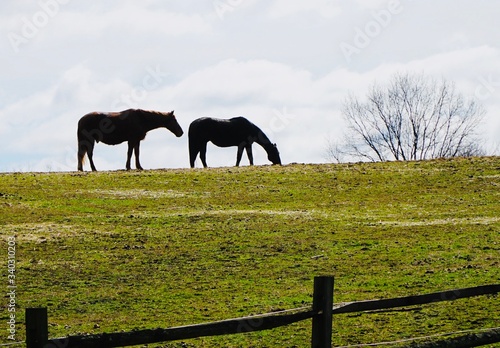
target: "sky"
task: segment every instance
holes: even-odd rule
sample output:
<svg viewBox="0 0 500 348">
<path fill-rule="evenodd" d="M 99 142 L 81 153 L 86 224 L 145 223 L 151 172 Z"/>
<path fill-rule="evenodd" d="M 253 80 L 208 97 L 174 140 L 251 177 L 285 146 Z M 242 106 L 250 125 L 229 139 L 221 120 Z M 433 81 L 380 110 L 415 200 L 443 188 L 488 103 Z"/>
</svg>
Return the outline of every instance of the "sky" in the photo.
<svg viewBox="0 0 500 348">
<path fill-rule="evenodd" d="M 500 31 L 498 25 L 500 2 L 488 0 L 187 0 L 180 1 L 131 0 L 84 1 L 78 0 L 4 0 L 0 5 L 0 172 L 25 171 L 76 171 L 76 132 L 78 120 L 85 114 L 95 111 L 118 111 L 135 108 L 168 112 L 173 110 L 185 133 L 180 139 L 164 128 L 151 131 L 141 145 L 141 164 L 145 169 L 189 167 L 187 130 L 192 121 L 201 117 L 227 118 L 244 116 L 261 128 L 278 147 L 283 163 L 325 163 L 328 143 L 341 141 L 346 128 L 341 111 L 343 103 L 350 94 L 362 98 L 374 83 L 385 83 L 396 73 L 407 72 L 452 81 L 465 96 L 483 104 L 487 112 L 479 131 L 489 154 L 500 155 Z M 98 170 L 125 169 L 127 145 L 110 146 L 99 143 L 94 150 L 94 160 Z M 210 144 L 207 151 L 207 163 L 212 167 L 235 165 L 237 148 L 218 148 Z M 255 164 L 269 164 L 264 150 L 254 143 Z M 249 165 L 245 154 L 241 165 Z"/>
</svg>

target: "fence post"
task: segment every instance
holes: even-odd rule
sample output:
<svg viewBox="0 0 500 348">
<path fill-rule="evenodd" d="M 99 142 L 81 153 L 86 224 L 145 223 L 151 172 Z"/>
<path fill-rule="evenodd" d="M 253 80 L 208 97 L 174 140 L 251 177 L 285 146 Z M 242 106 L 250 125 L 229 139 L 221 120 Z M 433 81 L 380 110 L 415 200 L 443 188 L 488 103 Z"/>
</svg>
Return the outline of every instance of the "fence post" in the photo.
<svg viewBox="0 0 500 348">
<path fill-rule="evenodd" d="M 27 308 L 25 313 L 26 315 L 26 348 L 43 348 L 47 344 L 48 340 L 48 325 L 47 308 Z"/>
<path fill-rule="evenodd" d="M 320 313 L 313 317 L 312 324 L 312 348 L 331 348 L 332 334 L 332 322 L 333 300 L 334 278 L 330 276 L 314 277 L 313 311 Z"/>
</svg>

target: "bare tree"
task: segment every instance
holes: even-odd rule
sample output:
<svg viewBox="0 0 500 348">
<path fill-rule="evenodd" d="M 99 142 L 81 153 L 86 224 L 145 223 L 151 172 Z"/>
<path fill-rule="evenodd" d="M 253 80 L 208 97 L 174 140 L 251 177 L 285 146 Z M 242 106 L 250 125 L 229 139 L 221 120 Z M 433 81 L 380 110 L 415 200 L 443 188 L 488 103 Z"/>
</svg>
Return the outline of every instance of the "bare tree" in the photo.
<svg viewBox="0 0 500 348">
<path fill-rule="evenodd" d="M 324 154 L 324 156 L 326 160 L 331 162 L 342 163 L 344 159 L 345 152 L 344 149 L 344 145 L 338 142 L 336 142 L 330 139 L 327 139 L 327 145 L 326 150 Z"/>
<path fill-rule="evenodd" d="M 392 79 L 388 86 L 374 85 L 363 102 L 351 95 L 345 101 L 342 111 L 349 127 L 345 144 L 342 149 L 343 154 L 373 161 L 400 160 L 419 160 L 435 158 L 479 155 L 483 154 L 476 134 L 476 130 L 484 115 L 484 108 L 474 100 L 469 100 L 456 91 L 454 84 L 444 80 L 437 82 L 422 75 L 397 74 Z M 334 150 L 339 153 L 338 147 Z"/>
</svg>

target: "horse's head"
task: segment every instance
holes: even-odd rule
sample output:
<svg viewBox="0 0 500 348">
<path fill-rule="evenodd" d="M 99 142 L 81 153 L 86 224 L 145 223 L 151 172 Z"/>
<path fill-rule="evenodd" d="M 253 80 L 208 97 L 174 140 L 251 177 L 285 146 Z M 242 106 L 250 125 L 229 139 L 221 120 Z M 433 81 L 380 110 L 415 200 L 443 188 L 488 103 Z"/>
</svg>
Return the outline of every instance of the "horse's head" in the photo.
<svg viewBox="0 0 500 348">
<path fill-rule="evenodd" d="M 172 112 L 164 113 L 164 114 L 167 119 L 167 121 L 164 126 L 178 137 L 182 136 L 184 132 L 183 131 L 181 127 L 178 123 L 174 114 L 174 111 L 170 111 Z"/>
<path fill-rule="evenodd" d="M 281 165 L 281 161 L 278 149 L 276 144 L 270 144 L 267 148 L 268 160 L 275 164 Z"/>
</svg>

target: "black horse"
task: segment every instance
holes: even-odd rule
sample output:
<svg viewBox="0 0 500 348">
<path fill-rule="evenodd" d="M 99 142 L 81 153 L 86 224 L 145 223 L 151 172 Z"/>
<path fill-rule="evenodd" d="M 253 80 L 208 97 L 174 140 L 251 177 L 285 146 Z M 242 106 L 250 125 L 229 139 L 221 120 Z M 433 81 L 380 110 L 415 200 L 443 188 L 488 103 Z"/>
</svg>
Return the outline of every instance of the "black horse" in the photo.
<svg viewBox="0 0 500 348">
<path fill-rule="evenodd" d="M 139 160 L 139 151 L 140 141 L 144 139 L 147 132 L 156 128 L 165 127 L 178 137 L 182 136 L 183 131 L 176 119 L 173 111 L 167 113 L 163 112 L 140 110 L 142 109 L 131 109 L 120 112 L 105 113 L 97 112 L 89 113 L 81 118 L 78 124 L 77 136 L 78 140 L 78 170 L 83 171 L 83 161 L 86 153 L 88 157 L 92 171 L 96 171 L 93 159 L 93 150 L 96 142 L 102 142 L 109 145 L 116 145 L 126 141 L 128 142 L 128 149 L 126 167 L 127 171 L 131 169 L 131 160 L 132 152 L 135 151 L 136 168 L 142 170 Z"/>
<path fill-rule="evenodd" d="M 191 123 L 188 132 L 189 142 L 190 162 L 191 168 L 194 168 L 197 155 L 200 153 L 200 158 L 205 168 L 207 167 L 206 158 L 207 143 L 210 141 L 216 146 L 223 147 L 238 146 L 236 166 L 239 166 L 244 148 L 246 150 L 250 164 L 253 165 L 252 144 L 255 142 L 262 146 L 268 154 L 268 159 L 274 164 L 281 164 L 281 160 L 279 154 L 276 144 L 272 144 L 266 135 L 254 124 L 243 117 L 237 117 L 229 119 L 199 118 Z"/>
</svg>

